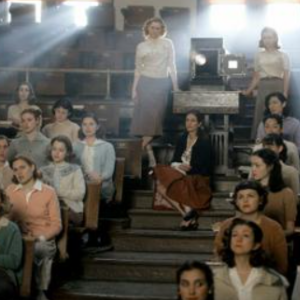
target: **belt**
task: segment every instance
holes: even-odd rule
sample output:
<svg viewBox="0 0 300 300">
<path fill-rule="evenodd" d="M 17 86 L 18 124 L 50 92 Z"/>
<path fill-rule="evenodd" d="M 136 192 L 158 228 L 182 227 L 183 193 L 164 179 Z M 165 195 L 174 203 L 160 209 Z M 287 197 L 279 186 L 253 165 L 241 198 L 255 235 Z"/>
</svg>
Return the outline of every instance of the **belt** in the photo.
<svg viewBox="0 0 300 300">
<path fill-rule="evenodd" d="M 265 81 L 270 80 L 282 80 L 282 78 L 278 77 L 265 77 L 260 79 L 261 80 L 267 80 Z"/>
</svg>

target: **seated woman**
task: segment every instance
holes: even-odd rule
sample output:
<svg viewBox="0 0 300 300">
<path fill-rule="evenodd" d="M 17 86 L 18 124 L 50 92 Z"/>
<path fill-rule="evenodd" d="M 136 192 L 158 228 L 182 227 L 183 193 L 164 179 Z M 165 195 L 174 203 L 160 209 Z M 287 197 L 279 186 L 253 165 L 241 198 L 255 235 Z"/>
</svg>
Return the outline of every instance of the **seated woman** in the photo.
<svg viewBox="0 0 300 300">
<path fill-rule="evenodd" d="M 5 189 L 8 185 L 12 183 L 13 172 L 12 171 L 7 160 L 7 155 L 10 142 L 8 138 L 6 136 L 0 135 L 0 187 L 1 189 Z"/>
<path fill-rule="evenodd" d="M 282 274 L 286 274 L 288 267 L 288 259 L 287 246 L 284 232 L 280 225 L 280 224 L 264 215 L 263 211 L 267 203 L 267 198 L 268 194 L 265 188 L 263 188 L 259 182 L 251 180 L 252 181 L 245 181 L 238 184 L 235 188 L 233 199 L 233 204 L 236 208 L 238 217 L 246 220 L 250 220 L 256 223 L 261 229 L 263 233 L 263 237 L 261 245 L 263 250 L 265 251 L 272 263 L 273 268 Z M 227 229 L 232 223 L 235 218 L 235 216 L 222 222 L 215 238 L 214 244 L 216 253 L 220 256 L 223 250 L 224 246 L 223 242 L 224 234 Z"/>
<path fill-rule="evenodd" d="M 51 140 L 51 148 L 49 158 L 51 162 L 48 166 L 42 167 L 40 170 L 42 174 L 44 182 L 54 187 L 59 199 L 63 205 L 69 208 L 69 219 L 72 224 L 77 225 L 81 225 L 83 218 L 83 201 L 85 194 L 85 184 L 83 174 L 80 167 L 77 165 L 70 163 L 73 154 L 73 150 L 71 142 L 67 136 L 57 136 Z"/>
<path fill-rule="evenodd" d="M 30 158 L 34 161 L 38 168 L 48 164 L 47 151 L 49 146 L 50 140 L 43 135 L 40 131 L 41 116 L 41 112 L 42 111 L 30 108 L 25 110 L 21 114 L 21 125 L 23 133 L 20 137 L 13 140 L 10 145 L 8 153 L 8 161 L 12 160 L 15 156 L 20 155 L 24 155 Z"/>
<path fill-rule="evenodd" d="M 283 135 L 285 139 L 289 141 L 294 143 L 297 147 L 300 154 L 300 121 L 294 117 L 288 116 L 287 101 L 286 97 L 280 92 L 276 92 L 268 95 L 265 100 L 265 115 L 276 114 L 282 116 L 283 120 Z M 263 141 L 262 140 L 266 134 L 263 122 L 259 124 L 257 135 L 257 140 Z"/>
<path fill-rule="evenodd" d="M 17 225 L 10 221 L 6 217 L 9 213 L 11 206 L 6 197 L 3 191 L 4 190 L 0 190 L 0 246 L 1 244 L 0 253 L 0 299 L 11 300 L 17 300 L 18 291 L 21 281 L 22 260 L 23 252 L 23 243 L 21 234 L 19 229 Z"/>
<path fill-rule="evenodd" d="M 69 120 L 72 115 L 73 111 L 73 107 L 71 102 L 68 98 L 64 98 L 57 101 L 54 105 L 52 111 L 55 119 L 55 123 L 48 124 L 44 127 L 42 131 L 46 137 L 51 139 L 59 135 L 65 135 L 70 139 L 72 143 L 78 140 L 78 132 L 80 128 L 76 123 Z"/>
<path fill-rule="evenodd" d="M 179 211 L 183 218 L 180 228 L 183 230 L 194 230 L 198 228 L 197 217 L 197 210 L 203 210 L 209 208 L 212 193 L 209 184 L 209 180 L 212 170 L 212 150 L 209 139 L 201 127 L 202 123 L 201 116 L 198 111 L 191 111 L 187 113 L 185 122 L 186 132 L 182 136 L 177 144 L 171 166 L 156 166 L 154 169 L 154 174 L 158 181 L 157 186 L 157 190 L 173 207 Z"/>
<path fill-rule="evenodd" d="M 35 94 L 32 86 L 31 83 L 27 82 L 24 82 L 20 83 L 16 90 L 16 94 L 15 99 L 16 104 L 12 105 L 8 108 L 8 112 L 7 119 L 12 122 L 14 127 L 19 130 L 20 129 L 21 121 L 21 113 L 26 109 L 38 109 L 39 111 L 39 107 L 33 104 L 35 100 Z"/>
<path fill-rule="evenodd" d="M 264 210 L 265 215 L 273 219 L 279 223 L 285 231 L 286 235 L 291 235 L 294 231 L 297 209 L 297 203 L 293 192 L 290 188 L 286 187 L 283 181 L 280 162 L 278 156 L 275 152 L 269 149 L 261 149 L 254 152 L 251 157 L 251 177 L 255 180 L 259 181 L 264 187 L 268 188 L 269 192 L 268 197 L 268 202 Z"/>
<path fill-rule="evenodd" d="M 215 287 L 215 300 L 231 300 L 236 299 L 243 300 L 247 300 L 251 299 L 260 300 L 270 299 L 275 300 L 286 300 L 287 298 L 285 287 L 285 279 L 273 270 L 266 267 L 267 263 L 264 258 L 264 253 L 261 246 L 263 235 L 261 228 L 255 223 L 251 221 L 236 218 L 226 232 L 224 239 L 224 247 L 222 253 L 222 260 L 226 265 L 215 269 L 214 279 Z"/>
<path fill-rule="evenodd" d="M 177 300 L 191 300 L 189 299 L 198 300 L 214 300 L 214 286 L 213 275 L 212 271 L 208 265 L 202 262 L 194 261 L 187 261 L 178 269 L 176 275 L 176 279 L 178 294 Z"/>
<path fill-rule="evenodd" d="M 38 292 L 38 299 L 47 299 L 44 292 L 48 289 L 51 277 L 51 269 L 52 263 L 56 250 L 55 237 L 61 232 L 61 222 L 59 205 L 56 194 L 53 188 L 42 183 L 38 178 L 37 169 L 35 163 L 30 159 L 25 156 L 16 156 L 10 163 L 14 173 L 14 182 L 16 183 L 11 185 L 5 190 L 12 204 L 12 209 L 10 215 L 11 220 L 17 222 L 23 234 L 31 236 L 35 239 L 34 260 L 36 285 Z"/>
<path fill-rule="evenodd" d="M 114 188 L 112 179 L 116 162 L 115 151 L 113 145 L 99 138 L 101 134 L 101 130 L 100 125 L 95 115 L 91 113 L 87 113 L 82 119 L 81 125 L 81 129 L 79 133 L 80 141 L 77 141 L 73 146 L 76 157 L 80 165 L 82 165 L 87 181 L 101 183 L 101 199 L 106 202 L 112 200 L 114 192 Z"/>
</svg>

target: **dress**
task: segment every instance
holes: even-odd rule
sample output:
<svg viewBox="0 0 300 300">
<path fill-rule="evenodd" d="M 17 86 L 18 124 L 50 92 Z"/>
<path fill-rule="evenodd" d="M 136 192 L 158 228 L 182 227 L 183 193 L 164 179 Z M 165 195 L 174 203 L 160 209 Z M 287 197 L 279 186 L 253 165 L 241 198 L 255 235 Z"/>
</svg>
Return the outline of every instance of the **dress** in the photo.
<svg viewBox="0 0 300 300">
<path fill-rule="evenodd" d="M 156 40 L 148 39 L 137 46 L 136 55 L 136 70 L 135 70 L 139 77 L 137 85 L 137 94 L 138 102 L 134 108 L 133 117 L 131 127 L 131 134 L 138 136 L 158 136 L 162 135 L 162 125 L 167 105 L 169 89 L 169 85 L 168 75 L 171 73 L 175 74 L 176 72 L 173 44 L 171 40 L 164 38 L 160 38 Z"/>
<path fill-rule="evenodd" d="M 263 50 L 257 53 L 254 60 L 254 71 L 259 73 L 259 77 L 258 92 L 256 100 L 254 116 L 253 124 L 252 129 L 252 138 L 256 138 L 258 126 L 262 119 L 265 106 L 265 99 L 267 95 L 273 92 L 283 92 L 283 82 L 284 72 L 289 70 L 289 61 L 288 57 L 285 53 L 278 50 L 270 51 Z"/>
<path fill-rule="evenodd" d="M 209 178 L 211 174 L 212 166 L 212 150 L 208 139 L 202 139 L 199 137 L 191 149 L 191 156 L 190 160 L 191 170 L 185 175 L 180 172 L 171 166 L 167 166 L 159 165 L 154 168 L 154 174 L 157 179 L 166 189 L 167 196 L 177 202 L 197 210 L 201 210 L 208 209 L 209 207 L 212 194 L 209 184 Z M 177 163 L 182 162 L 183 155 L 186 150 L 187 140 L 187 134 L 184 134 L 180 139 L 176 147 L 172 162 Z"/>
</svg>

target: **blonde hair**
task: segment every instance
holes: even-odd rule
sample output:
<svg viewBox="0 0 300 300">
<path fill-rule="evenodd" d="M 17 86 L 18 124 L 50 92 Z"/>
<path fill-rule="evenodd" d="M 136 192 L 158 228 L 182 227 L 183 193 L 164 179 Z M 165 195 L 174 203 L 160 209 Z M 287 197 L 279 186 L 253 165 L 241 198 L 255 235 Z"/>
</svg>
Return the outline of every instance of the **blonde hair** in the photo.
<svg viewBox="0 0 300 300">
<path fill-rule="evenodd" d="M 264 27 L 261 32 L 261 37 L 259 41 L 259 47 L 261 48 L 265 48 L 265 47 L 262 37 L 264 33 L 269 32 L 274 35 L 274 36 L 276 40 L 275 44 L 275 48 L 279 49 L 280 48 L 279 43 L 279 41 L 278 34 L 274 28 L 268 27 Z"/>
<path fill-rule="evenodd" d="M 147 19 L 144 24 L 143 27 L 143 34 L 146 39 L 149 35 L 149 27 L 153 22 L 158 23 L 160 24 L 162 28 L 161 37 L 165 37 L 167 34 L 167 27 L 165 23 L 162 19 L 157 17 L 152 17 L 154 18 Z"/>
</svg>

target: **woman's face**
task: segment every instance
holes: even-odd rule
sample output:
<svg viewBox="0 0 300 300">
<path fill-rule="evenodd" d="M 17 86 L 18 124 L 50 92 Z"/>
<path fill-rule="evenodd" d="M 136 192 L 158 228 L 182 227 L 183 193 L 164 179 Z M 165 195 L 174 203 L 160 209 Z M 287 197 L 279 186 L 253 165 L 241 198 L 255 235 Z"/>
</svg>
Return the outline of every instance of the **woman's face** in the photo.
<svg viewBox="0 0 300 300">
<path fill-rule="evenodd" d="M 99 126 L 93 118 L 89 117 L 85 118 L 84 118 L 82 122 L 82 128 L 83 134 L 87 137 L 95 137 L 96 135 L 97 129 L 98 131 Z"/>
<path fill-rule="evenodd" d="M 280 125 L 277 121 L 276 119 L 272 118 L 268 118 L 265 122 L 264 127 L 266 135 L 267 134 L 273 134 L 271 133 L 277 134 L 281 134 L 282 130 L 281 126 Z"/>
<path fill-rule="evenodd" d="M 29 113 L 25 113 L 21 115 L 21 125 L 22 129 L 25 134 L 29 134 L 35 131 L 39 128 L 40 120 L 35 118 L 35 117 L 33 114 Z"/>
<path fill-rule="evenodd" d="M 24 84 L 20 86 L 18 90 L 18 94 L 19 102 L 27 102 L 29 101 L 30 91 L 30 87 L 29 89 L 28 85 Z"/>
<path fill-rule="evenodd" d="M 264 47 L 264 48 L 269 49 L 276 49 L 277 42 L 277 38 L 273 31 L 265 30 L 267 31 L 264 31 L 261 37 Z"/>
<path fill-rule="evenodd" d="M 148 25 L 148 35 L 151 39 L 155 39 L 159 38 L 162 34 L 163 29 L 161 24 L 158 22 L 153 22 Z"/>
<path fill-rule="evenodd" d="M 269 177 L 271 169 L 271 167 L 266 165 L 264 161 L 259 157 L 254 155 L 252 155 L 251 158 L 251 170 L 252 178 L 258 181 L 260 181 Z"/>
<path fill-rule="evenodd" d="M 250 189 L 243 189 L 245 190 L 241 190 L 237 193 L 236 200 L 236 204 L 240 212 L 244 214 L 251 214 L 257 212 L 259 207 L 260 202 L 260 198 L 256 190 Z"/>
<path fill-rule="evenodd" d="M 65 145 L 63 142 L 55 141 L 52 145 L 51 152 L 51 156 L 54 163 L 59 163 L 64 162 L 67 154 L 67 150 Z"/>
<path fill-rule="evenodd" d="M 185 123 L 186 129 L 188 133 L 196 133 L 201 125 L 201 122 L 198 122 L 198 121 L 197 117 L 193 114 L 188 114 L 186 117 Z"/>
<path fill-rule="evenodd" d="M 61 123 L 67 120 L 68 118 L 69 113 L 68 110 L 62 107 L 57 107 L 59 108 L 56 108 L 54 112 L 55 118 L 56 121 L 60 123 Z"/>
<path fill-rule="evenodd" d="M 193 270 L 184 271 L 181 276 L 179 284 L 179 296 L 180 294 L 182 300 L 206 300 L 209 292 L 209 288 L 206 280 L 205 275 L 201 270 L 197 269 L 193 269 Z"/>
<path fill-rule="evenodd" d="M 238 225 L 233 228 L 231 236 L 230 245 L 231 250 L 232 250 L 235 255 L 244 255 L 251 254 L 249 253 L 257 247 L 257 246 L 254 241 L 254 235 L 252 230 L 253 229 L 246 225 Z"/>
<path fill-rule="evenodd" d="M 17 159 L 19 160 L 14 161 L 13 166 L 12 165 L 14 175 L 19 183 L 23 185 L 24 185 L 33 180 L 33 175 L 35 168 L 35 166 L 33 165 L 29 165 L 28 163 L 21 159 Z"/>
<path fill-rule="evenodd" d="M 277 114 L 282 115 L 284 107 L 285 107 L 285 103 L 283 103 L 276 97 L 271 97 L 269 101 L 269 103 L 268 107 L 272 115 L 273 114 Z"/>
</svg>

